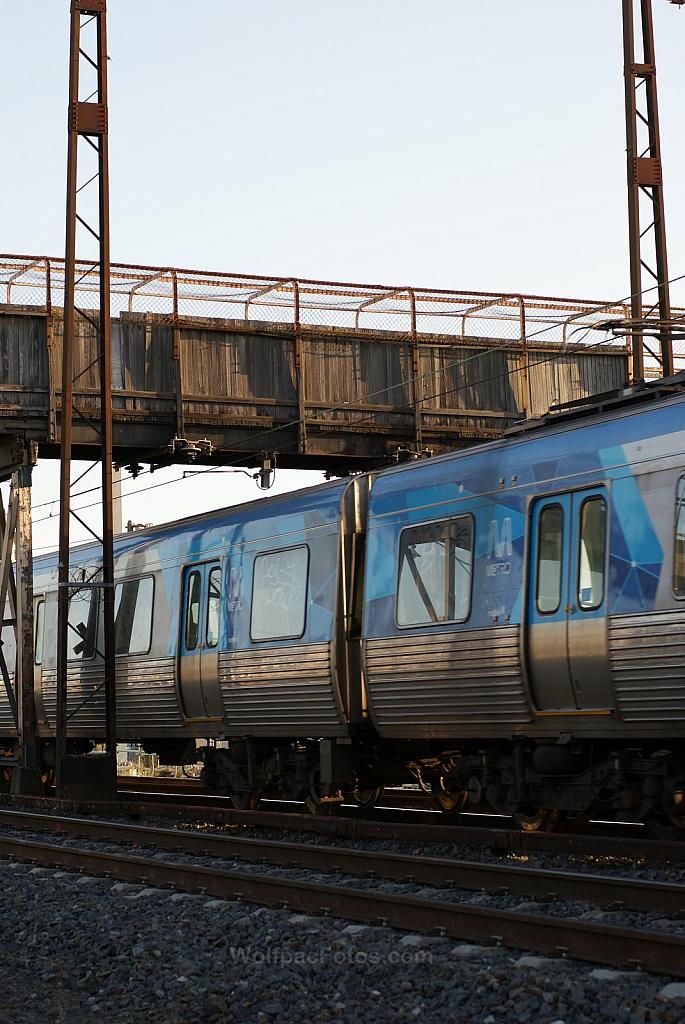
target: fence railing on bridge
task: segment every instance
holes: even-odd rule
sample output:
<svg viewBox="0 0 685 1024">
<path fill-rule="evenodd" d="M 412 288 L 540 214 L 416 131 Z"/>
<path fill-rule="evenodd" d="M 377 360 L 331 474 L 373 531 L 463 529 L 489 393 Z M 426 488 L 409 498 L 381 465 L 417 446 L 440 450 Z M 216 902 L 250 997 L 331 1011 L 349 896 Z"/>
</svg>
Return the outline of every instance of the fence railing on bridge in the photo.
<svg viewBox="0 0 685 1024">
<path fill-rule="evenodd" d="M 630 346 L 609 327 L 630 317 L 629 306 L 583 300 L 398 286 L 365 285 L 115 264 L 111 272 L 115 441 L 119 461 L 178 460 L 189 453 L 201 461 L 258 461 L 262 451 L 276 452 L 280 465 L 345 470 L 378 464 L 404 447 L 440 451 L 495 437 L 515 420 L 544 413 L 553 405 L 619 387 L 630 378 Z M 0 435 L 36 439 L 43 455 L 54 455 L 59 441 L 62 313 L 64 262 L 48 257 L 0 256 Z M 86 416 L 97 408 L 99 381 L 93 324 L 84 317 L 77 319 L 74 395 L 83 417 L 74 423 L 75 443 L 85 456 L 94 438 Z M 97 267 L 83 263 L 77 270 L 77 305 L 91 318 L 99 287 Z"/>
</svg>

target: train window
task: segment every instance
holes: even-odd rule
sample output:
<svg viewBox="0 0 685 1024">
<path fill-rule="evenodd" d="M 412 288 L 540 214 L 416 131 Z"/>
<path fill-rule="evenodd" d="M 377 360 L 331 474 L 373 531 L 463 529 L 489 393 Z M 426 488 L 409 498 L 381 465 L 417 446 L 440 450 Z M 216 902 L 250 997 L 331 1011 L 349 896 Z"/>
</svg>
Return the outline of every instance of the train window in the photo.
<svg viewBox="0 0 685 1024">
<path fill-rule="evenodd" d="M 563 525 L 563 510 L 559 504 L 551 504 L 545 506 L 540 513 L 538 523 L 538 540 L 536 602 L 537 610 L 543 614 L 551 614 L 558 610 L 561 600 Z"/>
<path fill-rule="evenodd" d="M 449 621 L 465 621 L 470 613 L 473 553 L 473 520 L 469 515 L 455 520 L 429 524 L 403 530 L 400 541 L 400 555 L 397 600 L 397 622 L 399 626 L 417 625 Z"/>
<path fill-rule="evenodd" d="M 150 647 L 153 608 L 154 582 L 152 575 L 140 579 L 128 580 L 117 585 L 115 589 L 115 647 L 117 655 L 126 655 L 138 653 L 147 653 Z"/>
<path fill-rule="evenodd" d="M 208 580 L 208 599 L 206 633 L 206 647 L 213 648 L 217 646 L 219 638 L 222 570 L 219 566 L 215 566 L 210 569 Z"/>
<path fill-rule="evenodd" d="M 309 552 L 306 545 L 260 555 L 255 558 L 252 601 L 251 630 L 251 640 L 299 638 L 304 632 L 305 620 Z"/>
<path fill-rule="evenodd" d="M 34 661 L 36 665 L 41 665 L 42 661 L 43 653 L 44 621 L 45 605 L 45 600 L 41 600 L 36 604 L 35 615 Z"/>
<path fill-rule="evenodd" d="M 93 659 L 95 653 L 96 643 L 99 601 L 99 596 L 96 588 L 84 588 L 72 592 L 69 602 L 67 638 L 67 657 L 69 661 Z"/>
<path fill-rule="evenodd" d="M 199 636 L 201 590 L 201 576 L 199 571 L 193 571 L 189 576 L 187 586 L 186 611 L 185 642 L 186 650 L 193 650 L 197 648 Z"/>
<path fill-rule="evenodd" d="M 685 597 L 685 475 L 678 480 L 676 495 L 676 506 L 674 552 L 673 589 L 676 595 L 680 597 Z"/>
<path fill-rule="evenodd" d="M 582 610 L 592 610 L 600 607 L 604 597 L 606 530 L 606 503 L 602 497 L 593 497 L 584 501 L 581 508 L 578 577 L 578 604 Z"/>
</svg>

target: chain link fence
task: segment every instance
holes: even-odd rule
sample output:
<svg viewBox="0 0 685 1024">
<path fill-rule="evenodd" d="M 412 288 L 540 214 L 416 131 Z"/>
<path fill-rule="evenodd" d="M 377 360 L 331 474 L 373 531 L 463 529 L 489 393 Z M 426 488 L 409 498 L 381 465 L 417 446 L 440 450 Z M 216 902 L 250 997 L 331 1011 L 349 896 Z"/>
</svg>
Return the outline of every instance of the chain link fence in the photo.
<svg viewBox="0 0 685 1024">
<path fill-rule="evenodd" d="M 132 314 L 150 314 L 179 324 L 185 320 L 244 321 L 327 330 L 384 333 L 527 346 L 586 346 L 595 348 L 608 344 L 629 344 L 615 325 L 629 320 L 630 305 L 538 296 L 327 282 L 304 279 L 266 277 L 118 264 L 111 265 L 111 310 L 113 318 Z M 0 255 L 0 305 L 47 311 L 63 305 L 64 261 L 58 258 Z M 84 310 L 98 307 L 99 273 L 97 265 L 79 261 L 76 276 L 76 304 Z M 674 332 L 674 359 L 677 369 L 685 369 L 685 333 Z M 646 352 L 647 374 L 659 376 L 659 363 Z M 685 325 L 685 309 L 673 310 L 674 322 Z"/>
</svg>

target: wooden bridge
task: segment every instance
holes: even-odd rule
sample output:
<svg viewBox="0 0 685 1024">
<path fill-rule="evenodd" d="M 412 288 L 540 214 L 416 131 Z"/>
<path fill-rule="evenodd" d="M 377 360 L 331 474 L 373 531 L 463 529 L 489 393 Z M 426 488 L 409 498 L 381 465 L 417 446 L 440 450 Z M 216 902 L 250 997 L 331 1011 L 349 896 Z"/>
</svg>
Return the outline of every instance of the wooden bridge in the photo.
<svg viewBox="0 0 685 1024">
<path fill-rule="evenodd" d="M 584 301 L 231 275 L 113 264 L 111 281 L 115 458 L 122 464 L 183 462 L 259 464 L 262 452 L 274 453 L 281 467 L 324 469 L 336 474 L 385 463 L 403 450 L 442 452 L 496 437 L 517 419 L 544 414 L 551 406 L 622 386 L 630 377 L 630 353 L 602 325 L 630 315 L 623 307 Z M 0 471 L 16 464 L 16 447 L 35 440 L 41 457 L 59 456 L 63 261 L 51 258 L 0 256 Z M 97 439 L 88 418 L 98 409 L 99 372 L 92 307 L 98 288 L 97 271 L 85 264 L 79 269 L 77 335 L 75 342 L 75 455 L 86 458 Z"/>
</svg>

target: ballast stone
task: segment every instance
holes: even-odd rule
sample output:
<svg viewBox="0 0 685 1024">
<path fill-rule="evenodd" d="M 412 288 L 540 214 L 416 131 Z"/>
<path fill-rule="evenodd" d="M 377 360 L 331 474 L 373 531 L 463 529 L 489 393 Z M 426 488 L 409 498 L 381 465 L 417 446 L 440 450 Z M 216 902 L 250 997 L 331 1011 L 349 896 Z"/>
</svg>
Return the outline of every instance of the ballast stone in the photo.
<svg viewBox="0 0 685 1024">
<path fill-rule="evenodd" d="M 681 982 L 672 982 L 663 987 L 658 994 L 659 998 L 670 1000 L 677 999 L 685 1000 L 685 983 Z"/>
<path fill-rule="evenodd" d="M 613 981 L 628 976 L 632 976 L 634 972 L 621 971 L 608 968 L 595 968 L 590 973 L 590 977 L 599 981 Z"/>
</svg>

